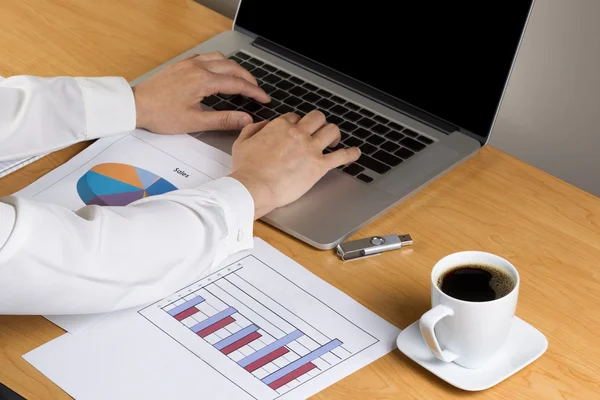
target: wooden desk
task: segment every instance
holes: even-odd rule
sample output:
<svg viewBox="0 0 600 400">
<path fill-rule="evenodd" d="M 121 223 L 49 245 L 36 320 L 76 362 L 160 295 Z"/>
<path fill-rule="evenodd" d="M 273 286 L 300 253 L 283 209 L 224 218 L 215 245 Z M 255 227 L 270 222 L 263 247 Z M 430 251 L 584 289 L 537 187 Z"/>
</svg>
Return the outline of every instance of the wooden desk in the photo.
<svg viewBox="0 0 600 400">
<path fill-rule="evenodd" d="M 357 236 L 396 232 L 410 232 L 416 241 L 412 248 L 367 260 L 343 264 L 328 251 L 318 251 L 288 237 L 261 223 L 256 223 L 256 234 L 395 325 L 404 328 L 420 317 L 429 307 L 429 275 L 434 262 L 449 253 L 469 249 L 489 251 L 509 259 L 520 270 L 522 285 L 517 315 L 540 329 L 549 339 L 549 349 L 539 360 L 505 381 L 484 392 L 468 393 L 452 387 L 418 366 L 397 350 L 318 394 L 316 399 L 384 399 L 465 397 L 491 399 L 600 399 L 600 229 L 600 200 L 488 146 L 479 155 L 361 231 Z M 120 75 L 132 80 L 172 57 L 231 27 L 231 21 L 189 0 L 53 0 L 0 1 L 0 76 L 27 74 L 46 76 L 63 75 L 89 76 Z M 21 358 L 23 354 L 62 334 L 62 330 L 41 317 L 8 317 L 0 317 L 0 380 L 29 399 L 61 399 L 69 397 Z M 53 154 L 0 181 L 0 196 L 7 195 L 25 186 L 70 158 L 86 145 L 81 144 Z"/>
</svg>

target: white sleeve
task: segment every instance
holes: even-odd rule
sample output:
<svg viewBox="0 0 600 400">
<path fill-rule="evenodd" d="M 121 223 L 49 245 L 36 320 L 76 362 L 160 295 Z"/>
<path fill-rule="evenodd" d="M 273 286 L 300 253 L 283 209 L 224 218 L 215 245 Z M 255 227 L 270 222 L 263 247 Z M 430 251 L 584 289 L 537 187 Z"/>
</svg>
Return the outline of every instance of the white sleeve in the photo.
<svg viewBox="0 0 600 400">
<path fill-rule="evenodd" d="M 0 314 L 77 314 L 105 312 L 146 304 L 164 297 L 187 285 L 231 254 L 252 247 L 253 239 L 254 203 L 250 194 L 241 183 L 231 177 L 224 177 L 193 189 L 181 190 L 143 199 L 124 207 L 87 206 L 75 212 L 63 207 L 12 197 L 0 199 Z"/>
<path fill-rule="evenodd" d="M 127 81 L 120 77 L 78 78 L 67 77 L 45 78 L 29 76 L 15 76 L 6 79 L 0 78 L 0 161 L 7 160 L 20 159 L 57 150 L 78 142 L 133 130 L 136 124 L 136 113 L 133 92 Z"/>
</svg>

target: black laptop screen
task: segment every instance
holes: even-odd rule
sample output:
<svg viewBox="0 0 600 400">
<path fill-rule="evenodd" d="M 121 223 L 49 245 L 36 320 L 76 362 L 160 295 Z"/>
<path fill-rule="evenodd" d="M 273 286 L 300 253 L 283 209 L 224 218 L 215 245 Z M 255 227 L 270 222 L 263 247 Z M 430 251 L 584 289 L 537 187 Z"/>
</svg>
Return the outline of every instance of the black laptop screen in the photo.
<svg viewBox="0 0 600 400">
<path fill-rule="evenodd" d="M 236 25 L 388 94 L 462 128 L 484 137 L 489 134 L 532 2 L 527 0 L 489 1 L 368 1 L 310 0 L 296 1 L 274 0 L 243 0 L 237 15 Z"/>
</svg>

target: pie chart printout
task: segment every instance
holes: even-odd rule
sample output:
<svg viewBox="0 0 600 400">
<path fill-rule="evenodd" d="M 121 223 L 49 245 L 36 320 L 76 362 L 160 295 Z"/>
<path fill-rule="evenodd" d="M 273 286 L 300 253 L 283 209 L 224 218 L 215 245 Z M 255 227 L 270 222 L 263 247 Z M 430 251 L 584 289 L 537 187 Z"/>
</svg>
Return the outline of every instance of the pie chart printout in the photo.
<svg viewBox="0 0 600 400">
<path fill-rule="evenodd" d="M 125 206 L 132 202 L 146 197 L 163 194 L 178 189 L 174 185 L 152 172 L 130 165 L 118 163 L 105 163 L 94 166 L 81 177 L 77 183 L 77 191 L 82 201 L 87 205 L 114 206 Z"/>
</svg>

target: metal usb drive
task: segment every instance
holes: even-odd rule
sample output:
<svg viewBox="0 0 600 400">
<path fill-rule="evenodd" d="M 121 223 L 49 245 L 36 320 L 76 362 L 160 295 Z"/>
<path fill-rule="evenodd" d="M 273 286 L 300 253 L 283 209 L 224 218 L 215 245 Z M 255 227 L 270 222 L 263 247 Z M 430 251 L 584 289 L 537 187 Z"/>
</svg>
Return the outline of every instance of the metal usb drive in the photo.
<svg viewBox="0 0 600 400">
<path fill-rule="evenodd" d="M 399 235 L 393 234 L 391 235 L 370 237 L 342 243 L 337 246 L 337 254 L 345 261 L 369 256 L 376 255 L 383 252 L 398 249 L 404 246 L 413 244 L 413 240 L 409 234 Z"/>
</svg>

